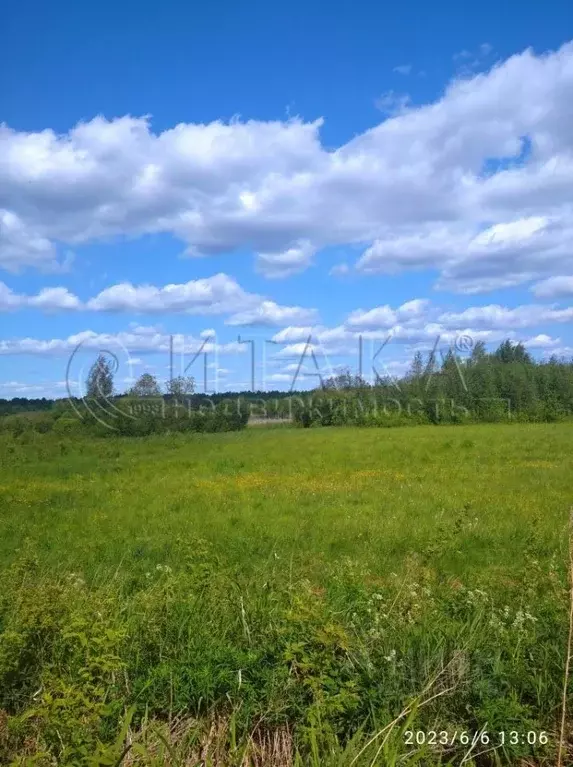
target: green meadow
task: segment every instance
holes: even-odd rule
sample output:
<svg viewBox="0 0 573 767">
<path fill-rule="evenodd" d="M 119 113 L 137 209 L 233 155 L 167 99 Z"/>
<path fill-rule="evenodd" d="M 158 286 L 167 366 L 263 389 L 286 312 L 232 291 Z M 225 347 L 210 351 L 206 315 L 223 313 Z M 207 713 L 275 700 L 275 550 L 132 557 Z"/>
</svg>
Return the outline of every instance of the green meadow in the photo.
<svg viewBox="0 0 573 767">
<path fill-rule="evenodd" d="M 568 526 L 573 497 L 573 429 L 570 423 L 393 428 L 389 429 L 268 427 L 221 434 L 173 434 L 136 439 L 71 437 L 32 433 L 0 435 L 0 763 L 29 765 L 525 765 L 556 764 L 568 630 Z"/>
</svg>

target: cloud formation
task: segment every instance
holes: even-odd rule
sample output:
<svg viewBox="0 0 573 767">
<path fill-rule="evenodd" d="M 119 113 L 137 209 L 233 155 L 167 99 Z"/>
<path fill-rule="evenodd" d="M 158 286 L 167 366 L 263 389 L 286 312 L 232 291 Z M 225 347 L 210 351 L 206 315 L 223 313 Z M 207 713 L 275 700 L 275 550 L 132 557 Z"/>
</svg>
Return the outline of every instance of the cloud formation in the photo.
<svg viewBox="0 0 573 767">
<path fill-rule="evenodd" d="M 557 276 L 548 278 L 536 284 L 532 288 L 532 292 L 539 298 L 554 299 L 568 297 L 573 297 L 573 275 L 569 276 Z"/>
<path fill-rule="evenodd" d="M 227 325 L 241 326 L 248 325 L 270 326 L 270 327 L 287 325 L 291 323 L 315 323 L 318 317 L 318 312 L 314 309 L 307 309 L 295 306 L 281 306 L 272 301 L 265 300 L 252 308 L 233 315 L 226 321 Z"/>
<path fill-rule="evenodd" d="M 358 310 L 351 312 L 342 324 L 331 328 L 323 326 L 288 326 L 277 332 L 271 339 L 282 346 L 276 353 L 277 359 L 287 359 L 314 352 L 318 354 L 334 355 L 357 354 L 360 342 L 377 349 L 387 344 L 394 350 L 397 344 L 410 348 L 430 348 L 437 343 L 441 348 L 458 345 L 465 354 L 479 341 L 494 344 L 506 339 L 520 340 L 533 350 L 555 350 L 562 341 L 542 332 L 531 336 L 521 331 L 545 324 L 565 324 L 573 321 L 573 307 L 560 308 L 553 305 L 532 304 L 512 308 L 496 305 L 470 307 L 461 312 L 444 312 L 427 300 L 415 299 L 395 308 L 385 305 L 368 310 Z"/>
<path fill-rule="evenodd" d="M 226 323 L 230 325 L 259 325 L 274 326 L 287 325 L 294 322 L 317 322 L 317 310 L 294 306 L 282 306 L 259 295 L 245 291 L 234 279 L 223 273 L 210 277 L 179 284 L 171 284 L 161 287 L 150 285 L 135 286 L 127 282 L 111 286 L 84 302 L 63 287 L 46 288 L 33 296 L 15 293 L 0 281 L 0 311 L 12 311 L 25 308 L 36 308 L 47 312 L 79 310 L 97 312 L 144 314 L 163 314 L 216 315 L 231 314 Z"/>
<path fill-rule="evenodd" d="M 38 294 L 31 296 L 15 293 L 7 286 L 0 281 L 0 312 L 5 311 L 11 311 L 26 308 L 34 308 L 49 312 L 67 310 L 75 310 L 81 308 L 81 303 L 79 299 L 65 288 L 61 287 L 51 288 L 44 288 Z"/>
<path fill-rule="evenodd" d="M 129 330 L 116 333 L 100 333 L 90 330 L 82 331 L 64 338 L 44 340 L 33 338 L 27 338 L 0 340 L 0 355 L 20 355 L 24 354 L 44 356 L 68 356 L 81 350 L 94 353 L 105 352 L 131 364 L 138 364 L 130 358 L 131 353 L 137 354 L 154 353 L 169 353 L 172 340 L 174 353 L 178 355 L 188 355 L 198 353 L 244 353 L 245 347 L 238 342 L 218 343 L 216 339 L 208 340 L 188 334 L 177 334 L 171 335 L 153 326 L 142 326 L 132 325 Z"/>
<path fill-rule="evenodd" d="M 86 309 L 95 311 L 150 313 L 222 314 L 256 305 L 260 298 L 243 290 L 233 278 L 221 273 L 208 278 L 200 279 L 181 284 L 169 284 L 162 287 L 151 285 L 134 286 L 130 283 L 121 283 L 108 288 L 86 302 Z"/>
<path fill-rule="evenodd" d="M 425 268 L 439 271 L 439 285 L 450 290 L 477 292 L 567 273 L 573 229 L 573 206 L 569 198 L 573 182 L 573 44 L 567 44 L 558 51 L 540 56 L 528 49 L 485 72 L 454 80 L 436 103 L 405 108 L 337 149 L 325 148 L 320 139 L 321 120 L 255 121 L 180 125 L 156 134 L 147 118 L 96 119 L 79 124 L 61 136 L 49 130 L 28 133 L 0 127 L 0 266 L 11 271 L 27 267 L 55 268 L 63 248 L 112 236 L 167 232 L 182 240 L 190 256 L 249 249 L 256 253 L 256 269 L 269 276 L 283 277 L 308 267 L 317 251 L 329 245 L 364 244 L 365 251 L 358 263 L 359 271 L 388 272 Z"/>
</svg>

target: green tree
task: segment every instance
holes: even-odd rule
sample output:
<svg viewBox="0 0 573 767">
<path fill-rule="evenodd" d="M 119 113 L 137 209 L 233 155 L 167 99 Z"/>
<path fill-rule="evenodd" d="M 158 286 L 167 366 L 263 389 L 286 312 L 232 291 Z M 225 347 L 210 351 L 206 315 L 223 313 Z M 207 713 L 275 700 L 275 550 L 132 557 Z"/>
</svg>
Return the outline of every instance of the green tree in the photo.
<svg viewBox="0 0 573 767">
<path fill-rule="evenodd" d="M 335 375 L 330 377 L 324 381 L 322 388 L 328 390 L 342 390 L 362 388 L 366 386 L 366 381 L 361 376 L 352 374 L 350 368 L 346 367 Z"/>
<path fill-rule="evenodd" d="M 413 380 L 419 380 L 423 376 L 424 370 L 424 365 L 423 356 L 421 351 L 416 351 L 411 366 L 410 370 L 409 375 Z"/>
<path fill-rule="evenodd" d="M 193 395 L 195 388 L 195 381 L 193 377 L 189 376 L 177 376 L 169 381 L 167 385 L 167 392 L 171 397 L 178 398 L 183 398 Z"/>
<path fill-rule="evenodd" d="M 486 346 L 484 341 L 479 340 L 475 344 L 472 350 L 470 358 L 470 364 L 477 364 L 486 360 L 488 356 Z"/>
<path fill-rule="evenodd" d="M 100 354 L 90 369 L 86 383 L 87 398 L 106 399 L 113 395 L 113 374 L 111 365 L 105 355 Z"/>
<path fill-rule="evenodd" d="M 162 393 L 160 387 L 156 378 L 149 373 L 144 373 L 139 378 L 129 392 L 130 395 L 138 397 L 160 397 Z"/>
<path fill-rule="evenodd" d="M 533 364 L 533 360 L 531 356 L 527 351 L 522 343 L 514 343 L 510 340 L 503 341 L 493 355 L 496 359 L 503 363 L 512 363 L 517 362 L 530 365 Z"/>
</svg>

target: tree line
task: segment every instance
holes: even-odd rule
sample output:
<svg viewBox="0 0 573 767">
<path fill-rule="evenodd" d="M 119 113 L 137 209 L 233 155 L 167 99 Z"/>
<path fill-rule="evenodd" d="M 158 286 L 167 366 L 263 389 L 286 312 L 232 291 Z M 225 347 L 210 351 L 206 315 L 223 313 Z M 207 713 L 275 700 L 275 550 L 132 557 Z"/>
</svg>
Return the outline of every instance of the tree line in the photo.
<svg viewBox="0 0 573 767">
<path fill-rule="evenodd" d="M 552 357 L 545 361 L 536 361 L 522 344 L 506 340 L 494 352 L 488 352 L 484 342 L 477 342 L 468 356 L 461 356 L 451 349 L 444 354 L 417 352 L 406 374 L 399 378 L 380 376 L 372 386 L 348 371 L 330 378 L 303 399 L 294 410 L 294 420 L 303 426 L 336 424 L 393 425 L 412 423 L 445 423 L 515 421 L 557 421 L 573 416 L 573 361 Z"/>
<path fill-rule="evenodd" d="M 303 392 L 276 391 L 197 393 L 193 377 L 181 376 L 170 380 L 162 387 L 155 376 L 144 372 L 127 392 L 117 393 L 114 386 L 114 373 L 111 362 L 103 355 L 98 356 L 86 377 L 86 397 L 64 400 L 28 399 L 0 400 L 0 414 L 14 417 L 27 415 L 28 422 L 38 422 L 44 430 L 57 419 L 59 429 L 78 429 L 78 419 L 95 433 L 116 432 L 135 435 L 164 431 L 213 431 L 243 428 L 250 416 L 288 418 L 302 426 L 347 424 L 387 426 L 420 423 L 446 423 L 514 421 L 555 421 L 573 417 L 573 359 L 551 357 L 545 361 L 536 361 L 522 344 L 506 340 L 490 353 L 483 342 L 477 342 L 469 354 L 463 356 L 450 349 L 445 354 L 416 352 L 409 368 L 402 377 L 378 376 L 372 384 L 348 370 L 324 380 L 314 390 Z"/>
</svg>

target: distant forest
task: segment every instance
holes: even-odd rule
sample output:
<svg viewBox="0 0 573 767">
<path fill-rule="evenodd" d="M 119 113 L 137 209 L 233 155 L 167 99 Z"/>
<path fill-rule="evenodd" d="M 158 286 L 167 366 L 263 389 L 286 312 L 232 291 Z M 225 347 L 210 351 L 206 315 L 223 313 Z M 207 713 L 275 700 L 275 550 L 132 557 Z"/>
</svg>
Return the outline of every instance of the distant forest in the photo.
<svg viewBox="0 0 573 767">
<path fill-rule="evenodd" d="M 372 385 L 348 370 L 323 380 L 317 388 L 309 391 L 248 391 L 207 394 L 194 392 L 193 379 L 180 379 L 186 386 L 183 396 L 179 396 L 175 380 L 164 394 L 153 377 L 145 373 L 128 393 L 114 395 L 112 380 L 108 381 L 110 395 L 117 403 L 132 398 L 145 399 L 146 394 L 169 403 L 180 400 L 191 410 L 200 410 L 207 405 L 220 409 L 226 402 L 239 400 L 253 416 L 281 417 L 287 415 L 303 426 L 351 423 L 369 425 L 389 425 L 393 422 L 440 422 L 518 420 L 545 421 L 559 420 L 573 416 L 573 359 L 553 357 L 537 362 L 522 344 L 507 340 L 490 353 L 483 342 L 477 342 L 469 354 L 459 357 L 452 349 L 444 355 L 417 352 L 408 371 L 401 378 L 379 377 Z M 47 411 L 70 411 L 69 400 L 32 399 L 20 398 L 0 399 L 0 415 Z"/>
</svg>

